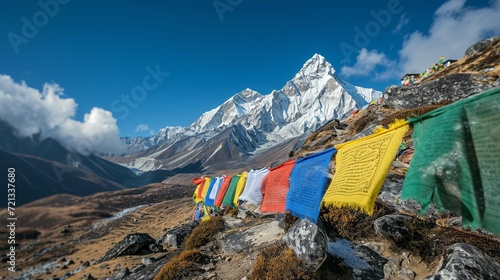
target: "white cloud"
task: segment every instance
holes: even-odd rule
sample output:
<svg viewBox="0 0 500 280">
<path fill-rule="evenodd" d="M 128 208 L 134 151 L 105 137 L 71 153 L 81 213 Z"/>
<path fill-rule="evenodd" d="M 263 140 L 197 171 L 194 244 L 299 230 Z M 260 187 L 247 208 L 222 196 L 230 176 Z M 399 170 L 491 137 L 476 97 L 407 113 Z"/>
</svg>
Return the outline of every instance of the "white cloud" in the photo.
<svg viewBox="0 0 500 280">
<path fill-rule="evenodd" d="M 136 132 L 139 132 L 143 131 L 150 130 L 149 125 L 145 124 L 139 124 L 136 128 Z"/>
<path fill-rule="evenodd" d="M 341 69 L 341 73 L 347 77 L 352 76 L 370 76 L 377 80 L 383 80 L 391 77 L 395 68 L 396 63 L 388 58 L 384 53 L 380 53 L 376 50 L 369 51 L 364 47 L 359 53 L 353 66 L 343 66 Z"/>
<path fill-rule="evenodd" d="M 396 27 L 393 31 L 393 33 L 397 33 L 398 32 L 405 26 L 409 23 L 410 18 L 408 17 L 404 14 L 402 14 L 398 23 Z"/>
<path fill-rule="evenodd" d="M 500 0 L 496 0 L 492 1 L 489 7 L 478 8 L 465 6 L 466 0 L 449 0 L 439 7 L 435 12 L 433 21 L 427 35 L 420 31 L 416 31 L 406 37 L 399 53 L 404 73 L 409 73 L 413 72 L 420 73 L 436 62 L 441 55 L 451 59 L 460 59 L 468 47 L 485 38 L 500 34 Z"/>
<path fill-rule="evenodd" d="M 40 133 L 43 138 L 53 138 L 58 141 L 67 149 L 85 154 L 92 153 L 123 152 L 125 147 L 119 140 L 119 130 L 116 124 L 116 120 L 109 111 L 94 107 L 89 113 L 85 114 L 83 122 L 73 119 L 76 112 L 77 104 L 73 98 L 64 98 L 63 88 L 56 84 L 45 84 L 41 92 L 37 89 L 27 86 L 25 82 L 17 83 L 8 75 L 0 75 L 0 118 L 16 129 L 15 133 L 20 136 L 27 137 Z"/>
</svg>

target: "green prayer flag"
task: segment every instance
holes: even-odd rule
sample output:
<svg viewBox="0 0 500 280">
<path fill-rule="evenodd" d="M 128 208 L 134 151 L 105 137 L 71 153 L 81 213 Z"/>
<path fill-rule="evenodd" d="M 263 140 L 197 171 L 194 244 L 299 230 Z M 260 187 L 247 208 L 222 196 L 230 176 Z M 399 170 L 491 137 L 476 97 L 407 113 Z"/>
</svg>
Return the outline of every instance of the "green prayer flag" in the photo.
<svg viewBox="0 0 500 280">
<path fill-rule="evenodd" d="M 408 121 L 414 124 L 413 141 L 415 145 L 415 152 L 405 179 L 401 196 L 402 199 L 415 198 L 423 207 L 424 213 L 431 202 L 436 204 L 439 209 L 445 209 L 460 213 L 463 218 L 463 225 L 473 229 L 482 228 L 494 233 L 500 234 L 500 88 L 496 88 L 432 111 L 418 118 L 412 118 Z"/>
<path fill-rule="evenodd" d="M 232 178 L 230 184 L 230 185 L 227 190 L 222 202 L 222 205 L 233 207 L 235 207 L 234 202 L 233 204 L 234 197 L 236 190 L 237 185 L 239 180 L 241 176 L 240 174 L 234 174 Z"/>
</svg>

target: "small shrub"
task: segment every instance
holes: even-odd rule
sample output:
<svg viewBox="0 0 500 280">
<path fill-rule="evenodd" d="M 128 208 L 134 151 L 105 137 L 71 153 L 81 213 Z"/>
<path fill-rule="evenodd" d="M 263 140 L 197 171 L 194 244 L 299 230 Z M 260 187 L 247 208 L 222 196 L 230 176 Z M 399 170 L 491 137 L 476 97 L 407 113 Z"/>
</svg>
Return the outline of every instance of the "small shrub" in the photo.
<svg viewBox="0 0 500 280">
<path fill-rule="evenodd" d="M 228 211 L 228 215 L 232 217 L 236 217 L 238 214 L 238 208 L 234 207 L 230 208 Z"/>
<path fill-rule="evenodd" d="M 177 279 L 184 273 L 188 270 L 193 267 L 194 264 L 202 262 L 206 257 L 198 250 L 188 250 L 190 251 L 185 251 L 181 253 L 175 257 L 163 266 L 159 273 L 155 276 L 154 280 L 168 280 Z"/>
<path fill-rule="evenodd" d="M 284 229 L 286 233 L 291 227 L 298 219 L 298 218 L 294 216 L 289 213 L 286 213 L 285 216 L 284 220 L 285 224 L 285 228 Z"/>
<path fill-rule="evenodd" d="M 377 200 L 375 204 L 374 214 L 370 216 L 360 211 L 347 207 L 343 208 L 339 208 L 332 206 L 322 207 L 321 216 L 326 227 L 340 236 L 352 240 L 363 238 L 371 237 L 375 236 L 375 232 L 373 225 L 374 220 L 385 215 L 394 213 L 394 211 L 385 204 Z"/>
<path fill-rule="evenodd" d="M 221 216 L 214 216 L 210 220 L 204 221 L 198 225 L 186 239 L 183 244 L 183 249 L 186 250 L 196 249 L 205 244 L 216 234 L 224 229 L 224 222 Z"/>
<path fill-rule="evenodd" d="M 412 117 L 412 118 L 421 116 L 431 111 L 439 108 L 452 102 L 448 101 L 443 101 L 439 103 L 441 104 L 436 105 L 432 105 L 415 108 L 411 109 L 407 109 L 399 110 L 385 117 L 381 120 L 380 120 L 379 124 L 384 126 L 386 127 L 397 119 L 407 119 L 408 117 Z"/>
<path fill-rule="evenodd" d="M 283 242 L 282 244 L 275 245 L 265 249 L 257 259 L 251 274 L 250 279 L 258 280 L 263 279 L 311 279 L 307 274 L 307 268 L 303 260 L 298 259 L 292 249 L 288 248 Z"/>
</svg>

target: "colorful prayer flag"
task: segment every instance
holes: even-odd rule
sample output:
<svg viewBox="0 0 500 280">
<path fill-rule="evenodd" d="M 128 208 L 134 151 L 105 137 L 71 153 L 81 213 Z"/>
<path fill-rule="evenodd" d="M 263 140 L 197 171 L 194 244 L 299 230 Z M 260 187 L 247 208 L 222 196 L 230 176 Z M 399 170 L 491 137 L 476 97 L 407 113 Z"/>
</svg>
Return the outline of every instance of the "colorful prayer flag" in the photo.
<svg viewBox="0 0 500 280">
<path fill-rule="evenodd" d="M 226 206 L 235 207 L 234 202 L 233 204 L 234 197 L 239 180 L 241 176 L 240 174 L 237 174 L 233 175 L 228 189 L 227 190 L 222 202 L 222 205 Z"/>
<path fill-rule="evenodd" d="M 397 120 L 395 123 L 390 125 L 388 129 L 379 129 L 371 135 L 335 146 L 337 150 L 336 159 L 336 168 L 334 176 L 322 201 L 322 205 L 333 205 L 339 207 L 351 207 L 362 211 L 368 214 L 373 214 L 374 204 L 391 165 L 395 158 L 404 135 L 409 129 L 407 120 Z"/>
<path fill-rule="evenodd" d="M 404 199 L 415 198 L 422 206 L 423 214 L 431 203 L 435 203 L 439 209 L 445 209 L 461 213 L 463 220 L 463 225 L 474 229 L 483 228 L 493 233 L 500 234 L 500 192 L 498 187 L 500 180 L 500 125 L 500 87 L 485 92 L 432 111 L 418 118 L 409 119 L 414 124 L 413 141 L 415 145 L 415 152 L 406 175 L 401 196 Z"/>
<path fill-rule="evenodd" d="M 263 189 L 263 197 L 262 204 L 260 210 L 263 213 L 281 213 L 285 211 L 286 201 L 286 197 L 290 186 L 289 182 L 290 174 L 295 164 L 295 158 L 279 165 L 273 168 L 271 168 L 267 178 L 266 183 Z"/>
<path fill-rule="evenodd" d="M 217 193 L 214 203 L 214 206 L 218 206 L 220 207 L 222 203 L 222 201 L 225 195 L 227 190 L 229 187 L 231 182 L 232 176 L 228 175 L 224 175 L 226 176 L 223 176 L 223 182 Z"/>
<path fill-rule="evenodd" d="M 258 205 L 261 203 L 262 198 L 262 194 L 261 190 L 262 184 L 265 178 L 269 172 L 269 168 L 263 168 L 259 170 L 251 170 L 248 175 L 247 181 L 243 192 L 239 199 L 239 200 L 246 201 Z"/>
<path fill-rule="evenodd" d="M 289 210 L 291 214 L 300 218 L 307 218 L 314 222 L 317 222 L 320 210 L 321 201 L 325 192 L 329 176 L 329 167 L 333 154 L 337 151 L 333 148 L 316 153 L 307 157 L 295 160 L 297 161 L 291 173 L 290 180 L 290 188 L 287 195 L 286 202 L 286 210 Z"/>
<path fill-rule="evenodd" d="M 204 183 L 201 192 L 201 199 L 203 200 L 205 199 L 209 188 L 212 182 L 212 178 L 208 177 L 204 177 Z"/>
<path fill-rule="evenodd" d="M 197 204 L 198 203 L 201 201 L 198 197 L 198 193 L 201 186 L 205 181 L 203 177 L 201 178 L 194 178 L 193 181 L 194 184 L 197 185 L 197 186 L 194 192 L 192 197 L 194 202 Z"/>
<path fill-rule="evenodd" d="M 236 188 L 234 196 L 233 203 L 235 206 L 239 206 L 239 198 L 243 191 L 247 180 L 248 172 L 243 172 L 240 177 L 237 185 Z"/>
<path fill-rule="evenodd" d="M 209 187 L 207 191 L 207 193 L 205 197 L 205 201 L 204 201 L 206 206 L 214 206 L 214 202 L 219 188 L 222 183 L 222 179 L 221 177 L 217 177 L 212 179 Z"/>
</svg>

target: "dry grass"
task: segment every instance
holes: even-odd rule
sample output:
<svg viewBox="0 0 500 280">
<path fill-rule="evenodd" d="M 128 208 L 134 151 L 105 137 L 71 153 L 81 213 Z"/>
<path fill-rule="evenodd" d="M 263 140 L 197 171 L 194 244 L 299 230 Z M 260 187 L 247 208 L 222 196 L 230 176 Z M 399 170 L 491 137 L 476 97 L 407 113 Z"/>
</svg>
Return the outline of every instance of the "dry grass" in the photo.
<svg viewBox="0 0 500 280">
<path fill-rule="evenodd" d="M 433 105 L 416 108 L 410 109 L 397 110 L 393 113 L 387 116 L 380 120 L 379 124 L 384 126 L 386 127 L 397 119 L 401 119 L 405 120 L 409 117 L 413 118 L 421 116 L 431 111 L 444 106 L 451 103 L 451 101 L 444 101 L 437 105 Z"/>
<path fill-rule="evenodd" d="M 250 279 L 260 280 L 265 279 L 311 279 L 307 274 L 307 270 L 304 261 L 298 259 L 292 249 L 288 248 L 284 243 L 275 245 L 265 249 L 258 257 L 255 265 L 250 276 Z"/>
<path fill-rule="evenodd" d="M 375 204 L 374 214 L 370 216 L 360 211 L 349 208 L 338 208 L 333 206 L 323 207 L 321 212 L 321 216 L 327 229 L 342 237 L 352 240 L 364 238 L 368 238 L 376 236 L 373 226 L 374 220 L 382 216 L 394 213 L 394 210 L 389 207 L 384 203 L 377 200 Z"/>
<path fill-rule="evenodd" d="M 358 133 L 365 129 L 369 124 L 374 123 L 377 119 L 376 115 L 375 114 L 375 110 L 370 106 L 365 110 L 361 111 L 356 114 L 362 116 L 362 117 L 357 118 L 349 127 L 349 134 L 353 135 Z"/>
<path fill-rule="evenodd" d="M 436 226 L 436 224 L 429 221 L 424 221 L 416 218 L 407 221 L 406 226 L 410 230 L 411 234 L 396 244 L 398 248 L 412 251 L 418 254 L 425 262 L 430 263 L 437 257 L 441 256 L 447 247 L 456 243 L 465 243 L 475 246 L 485 253 L 500 262 L 500 243 L 494 240 L 490 237 L 476 232 L 450 227 L 446 227 Z"/>
<path fill-rule="evenodd" d="M 201 263 L 206 257 L 198 250 L 189 250 L 181 253 L 175 257 L 163 266 L 159 273 L 155 276 L 154 280 L 166 280 L 177 279 L 179 278 L 197 263 Z"/>
<path fill-rule="evenodd" d="M 191 250 L 199 247 L 205 244 L 210 241 L 213 236 L 224 229 L 224 222 L 221 216 L 217 216 L 210 219 L 211 220 L 204 221 L 198 225 L 188 237 L 187 237 L 182 246 L 184 250 Z"/>
</svg>

